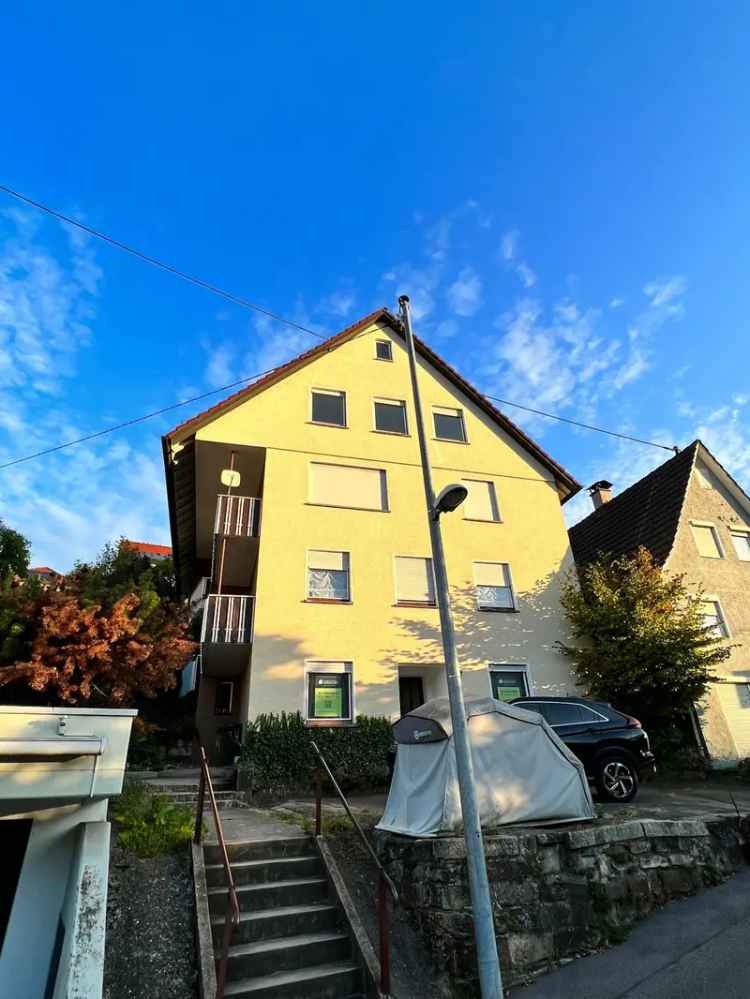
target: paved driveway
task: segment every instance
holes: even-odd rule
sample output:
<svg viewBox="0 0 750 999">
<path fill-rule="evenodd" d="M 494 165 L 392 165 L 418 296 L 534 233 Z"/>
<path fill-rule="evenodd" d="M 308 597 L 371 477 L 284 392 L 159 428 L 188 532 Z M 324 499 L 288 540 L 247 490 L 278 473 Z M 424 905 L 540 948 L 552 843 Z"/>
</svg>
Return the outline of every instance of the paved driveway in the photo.
<svg viewBox="0 0 750 999">
<path fill-rule="evenodd" d="M 750 784 L 743 784 L 729 779 L 699 781 L 691 783 L 655 781 L 641 785 L 635 800 L 631 805 L 605 804 L 594 798 L 599 812 L 616 817 L 644 817 L 662 819 L 691 818 L 714 814 L 735 814 L 732 796 L 742 815 L 750 813 Z"/>
</svg>

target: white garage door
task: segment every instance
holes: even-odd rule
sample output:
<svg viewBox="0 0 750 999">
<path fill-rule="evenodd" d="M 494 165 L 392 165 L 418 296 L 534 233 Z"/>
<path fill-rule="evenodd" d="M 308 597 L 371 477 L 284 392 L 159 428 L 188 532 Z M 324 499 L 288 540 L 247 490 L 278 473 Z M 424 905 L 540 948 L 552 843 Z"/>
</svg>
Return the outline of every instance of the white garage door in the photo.
<svg viewBox="0 0 750 999">
<path fill-rule="evenodd" d="M 717 684 L 716 688 L 723 712 L 740 757 L 750 757 L 750 683 L 727 683 Z"/>
</svg>

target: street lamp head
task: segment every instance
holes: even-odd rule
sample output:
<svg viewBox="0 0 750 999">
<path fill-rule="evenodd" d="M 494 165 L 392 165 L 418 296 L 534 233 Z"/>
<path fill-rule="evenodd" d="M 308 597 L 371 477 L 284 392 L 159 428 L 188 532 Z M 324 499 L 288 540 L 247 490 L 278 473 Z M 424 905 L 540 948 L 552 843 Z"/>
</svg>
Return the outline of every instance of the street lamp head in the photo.
<svg viewBox="0 0 750 999">
<path fill-rule="evenodd" d="M 465 486 L 457 483 L 452 483 L 443 488 L 437 497 L 435 503 L 435 511 L 437 515 L 455 510 L 466 499 L 468 492 Z"/>
</svg>

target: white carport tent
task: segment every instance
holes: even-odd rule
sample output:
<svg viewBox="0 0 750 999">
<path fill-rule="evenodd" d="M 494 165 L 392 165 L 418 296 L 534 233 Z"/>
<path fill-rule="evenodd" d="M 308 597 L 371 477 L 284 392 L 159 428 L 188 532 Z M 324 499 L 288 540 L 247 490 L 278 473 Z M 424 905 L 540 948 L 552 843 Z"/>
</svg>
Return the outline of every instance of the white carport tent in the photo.
<svg viewBox="0 0 750 999">
<path fill-rule="evenodd" d="M 516 823 L 548 824 L 593 819 L 593 805 L 583 765 L 567 748 L 540 715 L 488 698 L 467 698 L 465 703 L 480 817 L 484 830 Z M 463 827 L 451 719 L 448 697 L 431 700 L 403 717 L 394 727 L 397 749 L 396 765 L 386 805 L 377 829 L 417 837 L 459 833 Z"/>
</svg>

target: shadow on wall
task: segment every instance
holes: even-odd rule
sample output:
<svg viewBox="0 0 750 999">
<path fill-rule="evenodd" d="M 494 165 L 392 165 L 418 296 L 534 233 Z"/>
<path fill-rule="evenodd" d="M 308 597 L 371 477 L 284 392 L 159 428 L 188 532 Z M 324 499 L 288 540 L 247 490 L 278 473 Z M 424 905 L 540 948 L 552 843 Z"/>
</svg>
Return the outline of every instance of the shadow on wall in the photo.
<svg viewBox="0 0 750 999">
<path fill-rule="evenodd" d="M 554 643 L 567 637 L 566 619 L 560 603 L 561 572 L 550 573 L 538 581 L 533 589 L 515 594 L 516 611 L 477 611 L 475 587 L 451 587 L 451 598 L 459 662 L 464 670 L 483 670 L 488 662 L 507 663 L 517 662 L 533 666 L 538 663 L 540 650 L 549 656 L 564 659 Z M 407 662 L 416 665 L 432 665 L 443 661 L 439 615 L 431 610 L 431 620 L 398 617 L 389 622 L 413 646 L 414 652 L 406 659 L 402 648 L 386 650 L 386 658 L 394 665 Z M 536 694 L 553 693 L 560 694 L 559 685 L 544 682 L 538 671 L 534 673 Z"/>
</svg>

